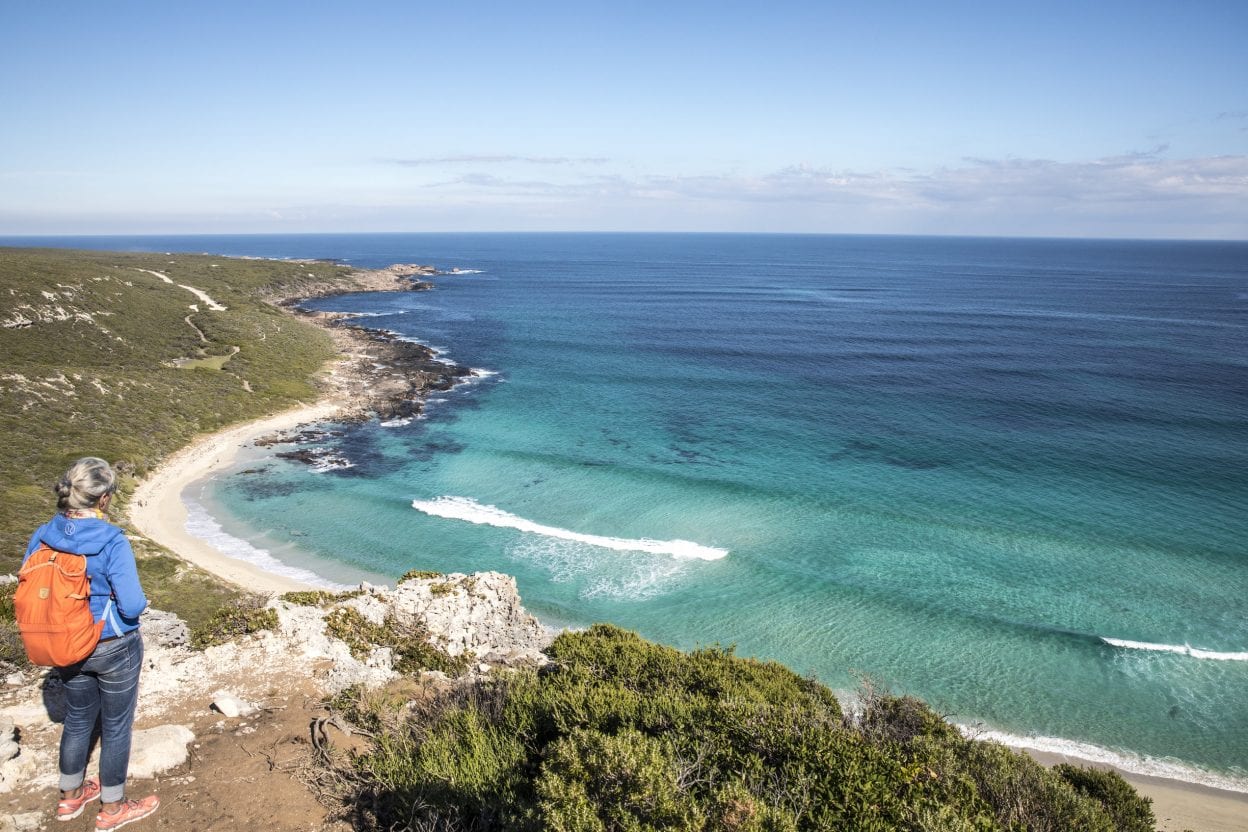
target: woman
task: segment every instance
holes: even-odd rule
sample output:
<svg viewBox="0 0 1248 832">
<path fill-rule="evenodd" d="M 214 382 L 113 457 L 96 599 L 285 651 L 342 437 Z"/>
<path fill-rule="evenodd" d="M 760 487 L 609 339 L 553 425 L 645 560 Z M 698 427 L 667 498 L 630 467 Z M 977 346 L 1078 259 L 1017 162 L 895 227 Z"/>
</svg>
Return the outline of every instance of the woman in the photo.
<svg viewBox="0 0 1248 832">
<path fill-rule="evenodd" d="M 77 460 L 54 486 L 60 512 L 34 532 L 26 551 L 26 558 L 43 543 L 54 549 L 85 556 L 90 580 L 90 607 L 97 621 L 104 620 L 100 641 L 90 656 L 75 665 L 55 669 L 65 685 L 67 708 L 60 745 L 59 763 L 61 798 L 56 809 L 58 821 L 78 817 L 88 803 L 100 797 L 102 804 L 96 823 L 97 830 L 113 830 L 151 814 L 160 806 L 155 794 L 140 800 L 126 800 L 124 796 L 143 651 L 138 618 L 148 604 L 138 579 L 134 553 L 122 530 L 106 521 L 105 515 L 117 486 L 116 475 L 106 461 L 92 456 Z M 97 718 L 101 727 L 100 779 L 85 779 L 85 771 Z"/>
</svg>

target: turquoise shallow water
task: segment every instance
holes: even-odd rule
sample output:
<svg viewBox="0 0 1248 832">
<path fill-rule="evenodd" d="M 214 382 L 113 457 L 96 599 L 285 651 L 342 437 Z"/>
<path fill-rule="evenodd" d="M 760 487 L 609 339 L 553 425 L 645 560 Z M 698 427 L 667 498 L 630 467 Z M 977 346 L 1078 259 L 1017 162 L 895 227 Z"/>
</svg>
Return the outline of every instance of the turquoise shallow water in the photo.
<svg viewBox="0 0 1248 832">
<path fill-rule="evenodd" d="M 460 363 L 494 372 L 433 402 L 424 421 L 355 427 L 334 443 L 354 467 L 322 473 L 278 460 L 261 460 L 262 473 L 224 475 L 197 495 L 227 532 L 337 581 L 394 576 L 412 567 L 515 573 L 528 606 L 548 621 L 576 625 L 608 619 L 679 647 L 730 641 L 746 654 L 775 658 L 844 690 L 862 673 L 926 698 L 944 713 L 1055 749 L 1125 755 L 1133 767 L 1248 783 L 1248 511 L 1248 245 L 1226 244 L 709 235 L 376 235 L 146 241 L 145 247 L 264 255 L 340 257 L 365 265 L 415 261 L 481 271 L 439 279 L 434 292 L 340 297 L 316 302 L 317 308 L 369 313 L 365 322 L 434 344 Z"/>
</svg>

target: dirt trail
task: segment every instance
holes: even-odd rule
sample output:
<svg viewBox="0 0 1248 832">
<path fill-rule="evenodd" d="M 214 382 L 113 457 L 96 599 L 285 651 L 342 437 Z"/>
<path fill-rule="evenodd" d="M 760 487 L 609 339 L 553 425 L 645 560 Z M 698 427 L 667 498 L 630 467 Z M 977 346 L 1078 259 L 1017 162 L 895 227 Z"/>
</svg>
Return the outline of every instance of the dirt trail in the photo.
<svg viewBox="0 0 1248 832">
<path fill-rule="evenodd" d="M 203 291 L 195 287 L 183 284 L 178 284 L 166 275 L 160 272 L 146 269 L 137 268 L 134 270 L 152 275 L 171 285 L 177 285 L 178 287 L 190 292 L 202 301 L 210 310 L 217 311 L 226 311 L 227 307 L 219 304 Z"/>
<path fill-rule="evenodd" d="M 189 726 L 195 735 L 187 762 L 151 779 L 130 779 L 126 787 L 129 798 L 155 793 L 161 798 L 162 806 L 153 816 L 129 827 L 139 832 L 144 829 L 193 830 L 197 832 L 230 832 L 252 829 L 280 832 L 350 832 L 350 824 L 335 820 L 298 777 L 311 763 L 310 727 L 313 720 L 328 714 L 321 706 L 322 697 L 311 680 L 289 671 L 270 677 L 259 704 L 264 708 L 252 716 L 227 719 L 196 697 L 137 721 L 136 729 L 171 723 Z M 98 804 L 93 804 L 75 821 L 57 822 L 53 816 L 58 793 L 50 782 L 41 786 L 20 788 L 0 797 L 0 816 L 11 815 L 21 829 L 93 830 Z M 38 747 L 48 772 L 40 771 L 43 781 L 55 774 L 55 744 L 59 736 L 59 726 L 49 726 L 23 738 L 24 752 L 31 753 Z"/>
</svg>

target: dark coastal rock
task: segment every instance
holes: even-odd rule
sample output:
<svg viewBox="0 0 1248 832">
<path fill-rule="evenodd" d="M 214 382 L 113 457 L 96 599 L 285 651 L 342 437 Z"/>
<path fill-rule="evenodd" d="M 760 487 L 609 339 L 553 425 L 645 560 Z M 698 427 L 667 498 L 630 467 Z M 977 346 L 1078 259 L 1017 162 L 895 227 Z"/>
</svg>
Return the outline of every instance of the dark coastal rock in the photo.
<svg viewBox="0 0 1248 832">
<path fill-rule="evenodd" d="M 320 470 L 332 470 L 349 468 L 352 464 L 348 458 L 335 450 L 328 448 L 313 447 L 315 448 L 300 448 L 296 450 L 276 453 L 276 457 L 300 462 L 314 467 Z"/>
<path fill-rule="evenodd" d="M 332 430 L 317 428 L 298 428 L 292 431 L 280 432 L 266 435 L 254 440 L 253 444 L 259 447 L 269 447 L 281 444 L 307 444 L 342 437 L 345 433 L 340 430 Z M 260 473 L 267 469 L 261 468 L 259 469 L 250 469 L 241 473 Z"/>
<path fill-rule="evenodd" d="M 336 322 L 336 328 L 348 332 L 361 350 L 351 369 L 355 382 L 352 391 L 357 418 L 377 417 L 383 420 L 412 417 L 420 414 L 427 394 L 431 391 L 447 390 L 472 373 L 469 369 L 441 359 L 433 349 L 406 339 L 391 331 L 371 329 L 354 324 Z"/>
<path fill-rule="evenodd" d="M 391 331 L 367 328 L 356 323 L 357 315 L 310 310 L 299 305 L 308 299 L 352 292 L 434 289 L 431 283 L 418 279 L 441 273 L 433 265 L 397 264 L 378 270 L 353 272 L 331 280 L 294 281 L 273 294 L 269 300 L 329 330 L 338 342 L 340 353 L 344 358 L 330 372 L 324 383 L 329 394 L 343 402 L 337 420 L 349 422 L 377 418 L 384 421 L 421 416 L 426 398 L 433 391 L 447 391 L 472 374 L 471 370 L 440 358 L 434 350 Z M 304 433 L 293 438 L 288 434 L 274 434 L 255 441 L 256 446 L 324 441 L 327 436 Z M 304 453 L 286 457 L 319 465 L 328 460 Z"/>
</svg>

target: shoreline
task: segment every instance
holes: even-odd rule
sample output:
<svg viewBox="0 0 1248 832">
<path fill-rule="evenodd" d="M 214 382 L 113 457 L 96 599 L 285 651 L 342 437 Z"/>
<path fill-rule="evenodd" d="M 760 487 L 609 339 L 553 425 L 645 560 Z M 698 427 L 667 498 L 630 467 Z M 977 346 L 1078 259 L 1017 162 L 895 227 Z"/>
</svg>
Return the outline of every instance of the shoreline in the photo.
<svg viewBox="0 0 1248 832">
<path fill-rule="evenodd" d="M 182 492 L 191 484 L 231 465 L 245 446 L 266 435 L 290 431 L 315 422 L 334 420 L 359 421 L 362 412 L 360 390 L 369 386 L 368 375 L 345 365 L 376 357 L 360 351 L 372 346 L 394 344 L 382 332 L 357 325 L 336 326 L 343 316 L 294 310 L 300 301 L 335 293 L 325 289 L 278 300 L 278 305 L 331 333 L 339 350 L 319 400 L 202 436 L 167 458 L 137 486 L 125 510 L 134 529 L 181 558 L 237 586 L 254 592 L 275 593 L 320 588 L 313 584 L 264 570 L 261 566 L 230 556 L 185 530 L 188 511 Z M 1248 832 L 1248 794 L 1182 779 L 1136 773 L 1098 760 L 1029 748 L 1025 745 L 1000 742 L 1013 750 L 1024 753 L 1046 766 L 1063 763 L 1116 771 L 1143 795 L 1152 799 L 1159 829 L 1165 832 Z M 437 378 L 418 385 L 408 384 L 400 397 L 397 390 L 388 390 L 385 399 L 419 409 L 428 393 L 454 385 L 470 375 L 467 369 L 443 364 Z M 337 288 L 337 293 L 395 290 L 393 271 L 361 273 L 376 281 L 372 286 Z M 409 368 L 416 377 L 429 369 L 427 363 L 421 368 Z M 421 346 L 425 360 L 434 358 L 434 352 Z M 412 289 L 428 288 L 428 284 L 415 284 Z"/>
<path fill-rule="evenodd" d="M 1161 832 L 1248 832 L 1248 793 L 1222 789 L 1185 780 L 1135 773 L 1113 765 L 1069 755 L 1011 746 L 1047 767 L 1062 763 L 1117 772 L 1142 795 L 1152 800 L 1157 829 Z"/>
<path fill-rule="evenodd" d="M 340 411 L 339 403 L 331 398 L 325 398 L 313 404 L 301 406 L 201 437 L 163 461 L 156 470 L 139 484 L 127 506 L 128 519 L 136 531 L 191 563 L 233 584 L 252 591 L 278 593 L 316 588 L 311 584 L 264 570 L 255 564 L 227 555 L 186 530 L 188 511 L 182 492 L 191 484 L 230 465 L 245 446 L 261 436 L 332 418 Z"/>
</svg>

